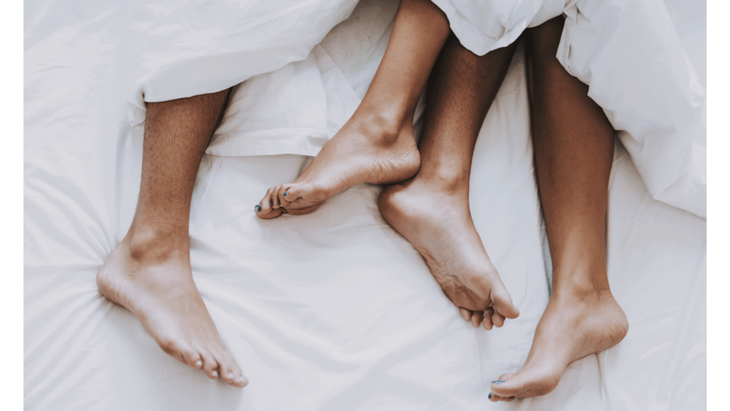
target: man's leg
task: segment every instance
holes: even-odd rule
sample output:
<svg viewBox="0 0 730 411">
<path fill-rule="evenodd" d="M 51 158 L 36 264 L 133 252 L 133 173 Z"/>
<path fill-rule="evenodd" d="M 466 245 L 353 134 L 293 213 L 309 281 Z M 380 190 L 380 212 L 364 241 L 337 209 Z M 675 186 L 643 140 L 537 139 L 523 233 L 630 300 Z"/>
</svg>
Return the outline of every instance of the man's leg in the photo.
<svg viewBox="0 0 730 411">
<path fill-rule="evenodd" d="M 331 196 L 357 184 L 366 183 L 382 184 L 402 181 L 413 176 L 419 168 L 419 155 L 414 141 L 412 124 L 415 107 L 434 63 L 449 34 L 448 20 L 438 7 L 428 0 L 401 0 L 391 38 L 382 61 L 362 102 L 352 117 L 338 133 L 328 142 L 296 182 L 272 187 L 256 207 L 257 216 L 264 218 L 276 218 L 285 210 L 291 214 L 303 214 L 312 212 Z"/>
<path fill-rule="evenodd" d="M 452 34 L 446 43 L 434 67 L 429 84 L 423 133 L 420 144 L 421 166 L 416 176 L 406 182 L 386 187 L 379 197 L 379 207 L 385 219 L 418 249 L 447 295 L 456 305 L 462 308 L 462 315 L 477 328 L 483 321 L 485 329 L 502 326 L 505 318 L 516 318 L 519 314 L 488 256 L 473 223 L 469 207 L 469 183 L 474 147 L 485 116 L 502 83 L 511 62 L 515 46 L 495 50 L 480 58 L 461 46 Z"/>
<path fill-rule="evenodd" d="M 537 174 L 553 267 L 553 283 L 551 299 L 537 327 L 530 352 L 523 368 L 518 373 L 500 376 L 503 382 L 492 383 L 492 401 L 545 395 L 555 388 L 567 366 L 573 361 L 607 349 L 619 343 L 628 332 L 628 323 L 625 315 L 614 299 L 609 288 L 605 253 L 606 219 L 609 176 L 613 158 L 614 130 L 600 107 L 587 96 L 588 87 L 567 73 L 555 57 L 563 25 L 563 17 L 558 17 L 529 32 L 531 46 L 533 91 L 532 110 L 532 128 Z"/>
<path fill-rule="evenodd" d="M 221 92 L 159 103 L 148 103 L 144 135 L 141 187 L 134 220 L 126 236 L 107 258 L 97 275 L 97 283 L 102 294 L 112 301 L 128 309 L 138 317 L 163 350 L 178 360 L 195 368 L 203 369 L 210 378 L 220 377 L 230 384 L 241 387 L 248 383 L 221 339 L 192 278 L 189 248 L 189 217 L 193 187 L 200 162 L 214 130 L 221 117 L 229 90 Z"/>
</svg>

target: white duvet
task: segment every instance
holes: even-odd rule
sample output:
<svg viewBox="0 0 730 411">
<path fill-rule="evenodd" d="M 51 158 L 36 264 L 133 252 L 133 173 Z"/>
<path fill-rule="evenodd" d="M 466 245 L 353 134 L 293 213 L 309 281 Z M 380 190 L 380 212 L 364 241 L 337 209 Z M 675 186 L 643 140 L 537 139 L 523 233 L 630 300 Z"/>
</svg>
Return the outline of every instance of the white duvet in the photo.
<svg viewBox="0 0 730 411">
<path fill-rule="evenodd" d="M 264 70 L 240 85 L 204 159 L 196 182 L 191 217 L 191 256 L 194 278 L 223 338 L 251 382 L 243 391 L 212 380 L 164 354 L 132 314 L 102 298 L 95 286 L 95 272 L 129 227 L 139 187 L 142 135 L 139 119 L 142 94 L 131 93 L 126 53 L 131 40 L 132 14 L 147 10 L 156 18 L 169 15 L 144 3 L 118 4 L 113 9 L 86 1 L 67 3 L 37 1 L 26 4 L 25 75 L 25 401 L 27 410 L 187 410 L 210 409 L 253 410 L 479 410 L 483 409 L 566 410 L 683 410 L 703 407 L 705 380 L 705 220 L 653 198 L 628 151 L 618 141 L 610 184 L 608 231 L 608 268 L 611 285 L 631 324 L 628 336 L 618 347 L 572 364 L 554 392 L 539 398 L 492 405 L 487 399 L 489 382 L 502 373 L 518 370 L 527 356 L 533 331 L 548 299 L 550 268 L 533 169 L 523 51 L 519 49 L 481 132 L 474 156 L 471 207 L 482 240 L 522 315 L 495 331 L 473 330 L 443 294 L 415 249 L 382 220 L 375 205 L 379 186 L 358 185 L 334 197 L 312 215 L 261 221 L 251 211 L 267 187 L 295 178 L 321 146 L 348 117 L 363 96 L 385 48 L 397 5 L 387 1 L 363 0 L 352 12 L 353 3 L 337 3 L 321 21 L 332 23 L 353 14 L 333 30 L 307 33 L 297 57 L 267 75 Z M 172 85 L 194 93 L 210 81 L 220 90 L 241 81 L 198 75 Z M 703 48 L 698 37 L 695 30 L 679 40 Z M 151 76 L 143 97 L 152 101 L 157 81 Z M 214 54 L 225 48 L 216 43 L 207 52 Z M 189 1 L 175 10 L 195 9 Z M 698 27 L 695 19 L 678 28 Z M 211 69 L 236 73 L 222 65 Z"/>
</svg>

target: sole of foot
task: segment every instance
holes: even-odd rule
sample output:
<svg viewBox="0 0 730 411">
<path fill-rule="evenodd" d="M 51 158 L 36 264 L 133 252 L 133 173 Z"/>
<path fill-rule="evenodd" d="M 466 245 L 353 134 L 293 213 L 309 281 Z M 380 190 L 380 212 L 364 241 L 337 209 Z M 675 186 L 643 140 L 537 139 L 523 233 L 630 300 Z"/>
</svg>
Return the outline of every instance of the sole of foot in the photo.
<svg viewBox="0 0 730 411">
<path fill-rule="evenodd" d="M 202 369 L 210 379 L 220 378 L 228 384 L 238 387 L 245 387 L 249 382 L 224 344 L 193 281 L 188 249 L 163 249 L 158 244 L 164 244 L 148 237 L 142 244 L 130 240 L 128 235 L 111 253 L 97 273 L 97 284 L 101 293 L 111 301 L 131 311 L 143 324 L 145 328 L 163 350 L 175 359 L 196 369 Z"/>
<path fill-rule="evenodd" d="M 379 208 L 385 220 L 417 249 L 429 267 L 431 272 L 450 300 L 461 309 L 462 316 L 476 327 L 483 325 L 485 329 L 502 326 L 506 318 L 513 319 L 518 317 L 519 313 L 486 252 L 471 217 L 467 188 L 455 189 L 449 185 L 442 187 L 440 183 L 417 177 L 402 183 L 388 186 L 380 193 Z"/>
<path fill-rule="evenodd" d="M 328 142 L 296 181 L 270 188 L 254 210 L 258 217 L 265 219 L 275 218 L 285 213 L 295 215 L 307 214 L 313 212 L 328 198 L 353 186 L 364 183 L 379 184 L 388 184 L 405 180 L 413 176 L 419 168 L 420 160 L 411 125 L 403 126 L 399 132 L 386 132 L 380 128 L 362 121 L 349 123 Z"/>
<path fill-rule="evenodd" d="M 629 326 L 626 316 L 609 291 L 605 290 L 576 294 L 553 294 L 544 313 L 537 326 L 531 349 L 525 364 L 519 372 L 512 374 L 504 374 L 491 384 L 492 401 L 510 401 L 515 398 L 524 398 L 541 396 L 549 393 L 555 389 L 569 364 L 585 357 L 608 349 L 618 344 L 626 336 Z"/>
</svg>

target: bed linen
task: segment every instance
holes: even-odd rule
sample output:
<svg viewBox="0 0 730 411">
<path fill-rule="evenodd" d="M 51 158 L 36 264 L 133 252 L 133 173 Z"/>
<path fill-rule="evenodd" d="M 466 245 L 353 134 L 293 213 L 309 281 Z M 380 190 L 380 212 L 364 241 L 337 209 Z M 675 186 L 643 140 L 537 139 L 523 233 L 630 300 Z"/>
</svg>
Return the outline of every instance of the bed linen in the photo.
<svg viewBox="0 0 730 411">
<path fill-rule="evenodd" d="M 102 298 L 95 286 L 95 272 L 130 226 L 139 187 L 142 135 L 130 120 L 117 51 L 123 38 L 121 25 L 111 24 L 126 8 L 109 11 L 89 2 L 32 2 L 26 8 L 25 83 L 25 405 L 27 410 L 183 410 L 206 409 L 257 410 L 427 410 L 680 410 L 704 408 L 705 366 L 705 219 L 653 199 L 627 151 L 617 139 L 610 189 L 608 225 L 608 270 L 614 294 L 630 320 L 630 333 L 619 346 L 571 365 L 555 391 L 540 398 L 497 404 L 487 402 L 489 382 L 503 372 L 517 371 L 526 358 L 534 329 L 549 298 L 550 265 L 532 164 L 523 50 L 519 47 L 503 85 L 483 125 L 474 155 L 471 202 L 475 223 L 486 248 L 521 311 L 520 318 L 495 331 L 473 330 L 443 294 L 417 252 L 380 218 L 376 204 L 379 186 L 359 185 L 335 196 L 312 215 L 261 221 L 251 211 L 267 187 L 296 178 L 311 158 L 295 152 L 319 145 L 344 117 L 352 99 L 361 99 L 369 82 L 364 70 L 375 71 L 396 9 L 390 2 L 362 0 L 347 21 L 310 52 L 319 53 L 291 77 L 315 74 L 350 88 L 334 92 L 320 80 L 320 112 L 315 128 L 321 137 L 294 149 L 269 146 L 267 156 L 225 156 L 224 139 L 205 156 L 196 182 L 191 215 L 191 257 L 194 279 L 223 338 L 251 382 L 243 391 L 209 379 L 163 353 L 132 314 Z M 339 53 L 359 40 L 373 51 L 356 56 Z M 385 28 L 379 36 L 360 35 L 377 19 Z M 322 105 L 337 97 L 342 103 Z M 263 92 L 261 99 L 277 100 Z"/>
</svg>

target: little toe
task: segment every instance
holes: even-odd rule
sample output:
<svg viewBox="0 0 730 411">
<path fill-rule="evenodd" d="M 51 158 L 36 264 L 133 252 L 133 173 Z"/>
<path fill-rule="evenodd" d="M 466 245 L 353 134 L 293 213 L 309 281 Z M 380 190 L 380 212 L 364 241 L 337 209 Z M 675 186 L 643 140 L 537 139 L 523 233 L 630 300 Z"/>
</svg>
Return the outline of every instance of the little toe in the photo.
<svg viewBox="0 0 730 411">
<path fill-rule="evenodd" d="M 464 308 L 460 308 L 460 313 L 464 320 L 469 321 L 470 321 L 472 316 L 472 312 L 471 311 Z"/>
<path fill-rule="evenodd" d="M 288 185 L 282 185 L 278 186 L 275 193 L 275 197 L 274 201 L 282 207 L 286 207 L 290 203 L 297 199 L 286 191 L 289 190 L 291 185 L 287 184 Z"/>
<path fill-rule="evenodd" d="M 281 198 L 286 201 L 291 202 L 295 201 L 301 197 L 301 191 L 302 193 L 301 185 L 297 184 L 288 184 L 283 186 L 283 189 L 281 194 Z"/>
</svg>

